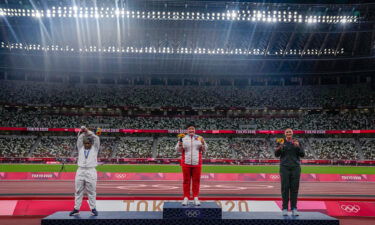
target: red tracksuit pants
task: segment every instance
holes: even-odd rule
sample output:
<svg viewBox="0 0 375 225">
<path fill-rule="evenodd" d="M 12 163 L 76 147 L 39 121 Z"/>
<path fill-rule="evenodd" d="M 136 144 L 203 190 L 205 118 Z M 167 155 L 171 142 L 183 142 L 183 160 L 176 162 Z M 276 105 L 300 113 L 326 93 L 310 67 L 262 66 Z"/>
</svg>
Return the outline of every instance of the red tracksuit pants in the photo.
<svg viewBox="0 0 375 225">
<path fill-rule="evenodd" d="M 193 197 L 197 197 L 199 196 L 200 186 L 200 180 L 202 167 L 201 166 L 197 166 L 193 167 L 182 166 L 183 178 L 183 187 L 184 197 L 190 197 L 190 187 L 192 182 L 192 187 Z"/>
</svg>

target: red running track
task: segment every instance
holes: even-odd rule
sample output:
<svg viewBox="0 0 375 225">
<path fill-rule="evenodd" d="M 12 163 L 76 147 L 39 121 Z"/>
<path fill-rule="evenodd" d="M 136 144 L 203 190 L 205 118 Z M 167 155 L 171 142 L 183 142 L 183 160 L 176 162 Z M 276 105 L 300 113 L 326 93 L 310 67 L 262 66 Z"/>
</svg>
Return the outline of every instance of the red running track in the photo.
<svg viewBox="0 0 375 225">
<path fill-rule="evenodd" d="M 97 185 L 97 198 L 102 200 L 107 199 L 162 199 L 167 200 L 180 199 L 182 195 L 182 181 L 99 181 Z M 227 199 L 234 200 L 238 199 L 249 200 L 253 199 L 258 200 L 280 200 L 280 182 L 259 182 L 207 181 L 201 182 L 201 193 L 200 195 L 203 200 L 208 199 L 223 200 Z M 358 200 L 375 201 L 375 182 L 301 182 L 300 187 L 299 200 Z M 74 181 L 1 181 L 0 190 L 0 199 L 73 199 L 74 187 Z"/>
</svg>

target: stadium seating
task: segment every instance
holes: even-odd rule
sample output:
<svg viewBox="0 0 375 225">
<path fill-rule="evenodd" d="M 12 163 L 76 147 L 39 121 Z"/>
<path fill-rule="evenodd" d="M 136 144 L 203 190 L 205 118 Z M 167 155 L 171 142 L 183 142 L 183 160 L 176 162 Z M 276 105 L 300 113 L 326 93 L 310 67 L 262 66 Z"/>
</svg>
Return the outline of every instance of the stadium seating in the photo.
<svg viewBox="0 0 375 225">
<path fill-rule="evenodd" d="M 260 86 L 256 86 L 244 88 L 221 86 L 216 87 L 172 86 L 144 86 L 78 85 L 72 86 L 68 84 L 42 83 L 26 81 L 19 82 L 5 81 L 0 84 L 1 91 L 0 96 L 0 102 L 16 104 L 35 104 L 70 105 L 135 106 L 160 107 L 166 106 L 185 107 L 261 107 L 284 108 L 317 107 L 365 106 L 374 106 L 375 102 L 370 99 L 374 99 L 375 93 L 371 88 L 365 85 L 354 85 L 350 88 L 340 85 L 331 86 L 327 85 L 321 86 L 274 86 L 270 87 Z"/>
<path fill-rule="evenodd" d="M 365 139 L 360 139 L 360 143 L 361 149 L 363 153 L 364 157 L 364 159 L 370 160 L 374 160 L 375 158 L 375 139 L 363 138 Z"/>
<path fill-rule="evenodd" d="M 74 85 L 24 81 L 20 82 L 6 81 L 0 83 L 1 118 L 0 126 L 5 127 L 77 128 L 84 124 L 90 127 L 138 129 L 182 129 L 192 121 L 199 130 L 239 130 L 243 129 L 278 130 L 290 127 L 297 130 L 346 130 L 373 129 L 374 110 L 363 109 L 347 110 L 345 106 L 374 106 L 375 91 L 365 85 L 354 85 L 350 87 L 337 86 L 276 86 L 271 88 L 262 86 L 246 87 L 234 87 L 220 86 L 214 87 L 168 86 Z M 174 150 L 176 139 L 169 136 L 120 137 L 108 135 L 101 138 L 100 158 L 179 158 L 179 153 Z M 28 136 L 17 137 L 4 135 L 0 139 L 3 157 L 76 157 L 75 136 L 54 136 L 44 135 L 40 137 Z M 230 137 L 218 134 L 215 138 L 207 137 L 208 149 L 204 154 L 205 159 L 275 159 L 273 152 L 276 136 L 245 138 L 238 136 Z M 374 141 L 370 139 L 337 138 L 308 136 L 299 139 L 306 152 L 305 159 L 374 159 Z M 161 109 L 165 107 L 187 107 L 191 110 L 196 109 L 210 109 L 212 114 L 189 115 L 179 114 L 175 116 L 155 115 L 151 116 L 139 114 L 129 115 L 118 108 L 124 106 L 134 106 L 140 108 Z M 279 112 L 276 116 L 272 110 L 255 115 L 240 116 L 221 114 L 220 109 L 215 107 L 233 107 L 260 108 L 271 107 Z M 81 112 L 78 107 L 89 107 L 91 105 L 105 108 L 109 106 L 116 109 L 107 110 L 101 114 L 90 115 L 87 111 Z M 64 112 L 65 107 L 77 107 L 75 111 Z M 300 111 L 289 114 L 287 109 L 296 109 Z M 29 108 L 36 105 L 41 105 L 44 107 Z M 311 106 L 316 110 L 309 110 Z"/>
<path fill-rule="evenodd" d="M 177 142 L 177 138 L 167 137 L 107 137 L 103 136 L 101 139 L 101 148 L 99 154 L 99 158 L 106 159 L 143 158 L 179 158 L 181 154 L 174 149 Z M 4 135 L 0 137 L 1 157 L 51 157 L 56 158 L 73 157 L 77 156 L 75 136 L 45 136 L 38 138 L 35 136 L 16 136 Z M 359 139 L 357 145 L 355 139 L 351 138 L 325 138 L 312 137 L 308 138 L 298 138 L 305 151 L 305 159 L 355 160 L 365 159 L 370 160 L 375 160 L 375 139 L 367 138 Z M 274 153 L 274 149 L 276 145 L 276 137 L 268 138 L 229 138 L 219 134 L 217 138 L 210 137 L 205 139 L 208 145 L 208 149 L 203 155 L 203 159 L 236 159 L 240 160 L 255 159 L 275 159 Z"/>
<path fill-rule="evenodd" d="M 148 158 L 152 157 L 152 149 L 153 139 L 151 138 L 120 138 L 120 139 L 117 145 L 116 157 L 119 158 Z"/>
<path fill-rule="evenodd" d="M 0 139 L 0 157 L 28 157 L 31 148 L 35 142 L 35 136 L 18 136 L 8 135 L 6 136 L 1 136 Z"/>
<path fill-rule="evenodd" d="M 234 149 L 235 158 L 240 159 L 269 159 L 273 157 L 273 156 L 269 150 L 267 141 L 264 139 L 251 139 L 237 138 L 233 138 L 231 144 L 233 151 Z"/>
<path fill-rule="evenodd" d="M 320 139 L 310 139 L 310 144 L 312 148 L 320 159 L 353 159 L 351 160 L 359 159 L 358 149 L 356 147 L 353 139 L 333 139 L 324 138 Z"/>
<path fill-rule="evenodd" d="M 12 112 L 3 108 L 2 114 L 4 119 L 0 121 L 0 126 L 9 127 L 47 127 L 74 128 L 79 127 L 83 124 L 90 125 L 100 124 L 104 128 L 148 129 L 181 129 L 188 123 L 193 120 L 197 128 L 205 130 L 230 129 L 240 130 L 243 127 L 250 126 L 254 129 L 267 130 L 277 130 L 289 127 L 299 130 L 321 130 L 372 129 L 371 119 L 374 115 L 373 113 L 343 112 L 336 114 L 329 114 L 325 113 L 315 114 L 302 113 L 294 118 L 278 116 L 278 118 L 273 118 L 268 116 L 263 118 L 219 117 L 211 118 L 203 117 L 199 118 L 181 117 L 144 117 L 140 116 L 136 117 L 118 116 L 81 116 L 59 115 L 47 115 L 40 112 L 28 112 L 24 110 L 20 110 L 17 112 Z"/>
</svg>

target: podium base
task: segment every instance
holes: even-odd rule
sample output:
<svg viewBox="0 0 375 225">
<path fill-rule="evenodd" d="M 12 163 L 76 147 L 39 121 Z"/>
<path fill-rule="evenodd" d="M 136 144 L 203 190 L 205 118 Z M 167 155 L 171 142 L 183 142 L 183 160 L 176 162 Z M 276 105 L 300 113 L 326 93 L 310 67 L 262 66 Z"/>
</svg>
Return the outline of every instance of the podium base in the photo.
<svg viewBox="0 0 375 225">
<path fill-rule="evenodd" d="M 69 217 L 69 212 L 65 212 L 57 212 L 47 217 L 42 219 L 42 225 L 132 225 L 136 224 L 139 225 L 217 225 L 283 225 L 287 224 L 294 225 L 339 225 L 339 220 L 318 212 L 300 212 L 300 216 L 296 217 L 288 216 L 282 216 L 280 212 L 222 212 L 222 219 L 199 219 L 195 218 L 171 219 L 162 219 L 163 213 L 161 212 L 112 212 L 108 211 L 104 212 L 99 212 L 99 217 L 91 216 L 90 212 L 81 212 L 80 215 Z"/>
</svg>

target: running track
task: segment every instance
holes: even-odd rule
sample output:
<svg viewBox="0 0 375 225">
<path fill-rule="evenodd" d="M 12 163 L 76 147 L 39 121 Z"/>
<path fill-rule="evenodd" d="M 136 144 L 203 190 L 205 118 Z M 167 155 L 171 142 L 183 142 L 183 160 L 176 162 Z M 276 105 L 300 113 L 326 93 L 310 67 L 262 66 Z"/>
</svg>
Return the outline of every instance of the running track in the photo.
<svg viewBox="0 0 375 225">
<path fill-rule="evenodd" d="M 97 199 L 162 199 L 167 200 L 180 199 L 182 195 L 182 181 L 99 181 L 97 187 Z M 209 199 L 222 200 L 229 199 L 234 200 L 238 199 L 275 200 L 280 200 L 280 182 L 261 182 L 205 181 L 201 183 L 201 191 L 200 195 L 202 199 Z M 299 200 L 358 200 L 375 201 L 375 182 L 301 182 L 300 187 Z M 74 181 L 0 181 L 0 199 L 73 199 L 74 187 Z"/>
</svg>

